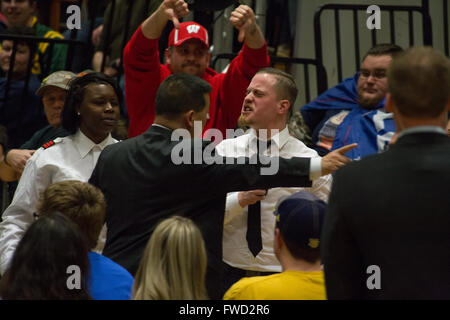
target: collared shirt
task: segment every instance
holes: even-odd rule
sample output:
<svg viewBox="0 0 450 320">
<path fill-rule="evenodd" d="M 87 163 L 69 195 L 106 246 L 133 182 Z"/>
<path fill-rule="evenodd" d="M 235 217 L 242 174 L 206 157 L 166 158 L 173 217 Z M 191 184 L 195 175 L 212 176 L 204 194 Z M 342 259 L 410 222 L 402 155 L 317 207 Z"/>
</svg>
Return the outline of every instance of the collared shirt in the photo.
<svg viewBox="0 0 450 320">
<path fill-rule="evenodd" d="M 116 142 L 110 135 L 99 144 L 95 144 L 79 130 L 75 134 L 62 138 L 58 138 L 54 140 L 54 145 L 46 149 L 42 148 L 38 149 L 34 154 L 27 162 L 13 199 L 10 205 L 3 214 L 3 220 L 0 226 L 0 270 L 3 275 L 6 270 L 12 258 L 14 252 L 24 233 L 33 221 L 33 213 L 37 212 L 37 207 L 40 195 L 48 186 L 56 182 L 67 180 L 71 180 L 88 181 L 95 166 L 97 160 L 100 153 L 106 146 Z"/>
<path fill-rule="evenodd" d="M 281 272 L 281 267 L 275 256 L 273 247 L 275 218 L 273 212 L 278 199 L 283 196 L 292 194 L 301 190 L 306 190 L 314 194 L 324 201 L 328 200 L 332 179 L 330 174 L 314 180 L 311 188 L 273 188 L 268 191 L 265 200 L 261 201 L 261 228 L 263 247 L 262 251 L 255 257 L 251 254 L 246 240 L 248 207 L 242 208 L 238 201 L 238 192 L 229 193 L 227 197 L 223 237 L 223 260 L 230 265 L 237 268 L 249 270 L 271 272 Z M 300 141 L 290 135 L 287 127 L 271 138 L 272 142 L 269 149 L 264 152 L 265 155 L 278 155 L 284 158 L 299 157 L 309 157 L 313 159 L 320 159 L 316 151 L 307 147 Z M 220 155 L 231 156 L 253 156 L 257 151 L 257 139 L 255 130 L 250 129 L 246 134 L 236 138 L 223 141 L 215 148 Z"/>
<path fill-rule="evenodd" d="M 425 133 L 429 132 L 436 133 L 441 133 L 445 135 L 447 135 L 446 131 L 442 128 L 437 126 L 433 126 L 429 125 L 430 126 L 416 126 L 405 129 L 400 132 L 397 139 L 403 136 L 408 134 L 419 133 Z"/>
</svg>

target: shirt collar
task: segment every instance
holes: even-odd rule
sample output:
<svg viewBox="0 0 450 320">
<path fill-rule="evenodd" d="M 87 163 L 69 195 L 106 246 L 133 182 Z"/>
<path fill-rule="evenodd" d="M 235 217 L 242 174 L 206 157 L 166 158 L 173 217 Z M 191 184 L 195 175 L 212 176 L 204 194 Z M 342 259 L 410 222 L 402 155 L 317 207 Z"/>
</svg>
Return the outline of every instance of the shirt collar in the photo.
<svg viewBox="0 0 450 320">
<path fill-rule="evenodd" d="M 81 157 L 82 158 L 83 158 L 91 151 L 94 146 L 97 146 L 102 150 L 108 145 L 114 142 L 114 140 L 110 134 L 101 142 L 98 144 L 96 144 L 91 140 L 79 129 L 78 129 L 74 136 L 74 141 L 75 145 L 78 150 Z"/>
<path fill-rule="evenodd" d="M 169 130 L 173 130 L 165 126 L 158 124 L 154 123 L 150 126 L 153 126 L 163 128 Z"/>
<path fill-rule="evenodd" d="M 440 133 L 446 135 L 447 135 L 446 131 L 442 128 L 438 126 L 415 126 L 403 130 L 399 133 L 398 138 L 408 134 L 419 133 Z"/>
<path fill-rule="evenodd" d="M 288 140 L 289 136 L 290 136 L 288 128 L 288 126 L 287 125 L 284 129 L 275 135 L 271 137 L 272 142 L 270 143 L 277 145 L 278 149 L 280 150 Z M 249 131 L 249 142 L 252 143 L 257 139 L 256 130 L 252 128 Z"/>
</svg>

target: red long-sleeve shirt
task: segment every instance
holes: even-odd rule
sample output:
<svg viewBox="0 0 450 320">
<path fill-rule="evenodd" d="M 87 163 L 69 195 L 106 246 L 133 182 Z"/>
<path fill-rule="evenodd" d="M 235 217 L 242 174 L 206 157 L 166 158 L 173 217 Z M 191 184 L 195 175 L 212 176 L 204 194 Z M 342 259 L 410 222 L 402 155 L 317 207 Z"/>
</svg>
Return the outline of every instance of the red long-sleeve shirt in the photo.
<svg viewBox="0 0 450 320">
<path fill-rule="evenodd" d="M 129 137 L 133 137 L 145 132 L 155 119 L 155 100 L 157 89 L 163 80 L 172 74 L 169 66 L 160 64 L 158 48 L 158 39 L 149 39 L 144 36 L 141 27 L 139 27 L 124 49 L 124 62 L 126 93 L 126 104 L 129 117 Z M 269 65 L 269 60 L 266 43 L 260 49 L 252 49 L 244 44 L 240 53 L 231 63 L 226 73 L 218 73 L 211 68 L 207 68 L 202 78 L 211 84 L 209 119 L 206 123 L 204 131 L 213 128 L 219 129 L 225 138 L 225 129 L 235 129 L 246 90 L 254 74 L 260 69 Z"/>
</svg>

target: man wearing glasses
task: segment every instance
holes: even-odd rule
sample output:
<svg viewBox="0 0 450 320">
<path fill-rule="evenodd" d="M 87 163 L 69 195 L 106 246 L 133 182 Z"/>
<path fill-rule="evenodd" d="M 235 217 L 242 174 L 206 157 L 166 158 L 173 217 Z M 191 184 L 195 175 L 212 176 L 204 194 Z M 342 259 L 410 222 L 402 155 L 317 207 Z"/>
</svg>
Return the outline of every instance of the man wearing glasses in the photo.
<svg viewBox="0 0 450 320">
<path fill-rule="evenodd" d="M 321 156 L 348 143 L 358 142 L 359 146 L 345 155 L 356 160 L 384 150 L 395 132 L 395 125 L 391 113 L 387 113 L 384 109 L 384 100 L 387 90 L 387 83 L 386 70 L 394 55 L 404 50 L 400 47 L 392 44 L 378 44 L 370 49 L 363 58 L 359 72 L 352 78 L 346 79 L 341 83 L 325 92 L 311 102 L 301 108 L 302 115 L 311 132 L 313 147 Z"/>
</svg>

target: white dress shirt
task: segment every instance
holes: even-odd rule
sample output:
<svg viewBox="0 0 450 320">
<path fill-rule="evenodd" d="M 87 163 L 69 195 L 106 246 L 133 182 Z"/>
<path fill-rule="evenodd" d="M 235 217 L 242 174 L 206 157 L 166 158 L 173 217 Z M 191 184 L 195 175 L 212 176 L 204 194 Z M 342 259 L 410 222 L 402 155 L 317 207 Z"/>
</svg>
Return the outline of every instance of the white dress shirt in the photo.
<svg viewBox="0 0 450 320">
<path fill-rule="evenodd" d="M 40 195 L 48 186 L 56 182 L 67 180 L 77 180 L 85 182 L 88 181 L 95 166 L 100 153 L 106 146 L 116 142 L 110 135 L 99 144 L 95 144 L 79 130 L 75 134 L 62 138 L 58 138 L 54 140 L 54 145 L 46 149 L 42 148 L 38 149 L 27 162 L 10 206 L 3 212 L 3 220 L 0 226 L 0 272 L 3 274 L 7 270 L 15 250 L 24 233 L 34 220 L 33 213 L 37 212 L 37 207 Z"/>
<path fill-rule="evenodd" d="M 250 252 L 246 238 L 247 227 L 248 207 L 242 208 L 238 201 L 238 192 L 234 192 L 227 195 L 223 237 L 223 261 L 234 267 L 247 270 L 270 272 L 281 272 L 281 267 L 275 255 L 273 246 L 275 219 L 273 212 L 278 199 L 283 196 L 288 196 L 301 190 L 307 190 L 327 202 L 332 180 L 331 175 L 327 175 L 313 180 L 312 188 L 273 188 L 268 191 L 265 200 L 261 201 L 261 231 L 263 248 L 256 257 Z M 290 135 L 287 127 L 272 138 L 272 142 L 265 155 L 278 155 L 284 158 L 301 157 L 320 158 L 315 150 L 308 148 L 299 140 Z M 232 157 L 241 156 L 253 156 L 257 151 L 257 139 L 255 130 L 251 129 L 245 135 L 232 139 L 226 139 L 215 147 L 219 155 Z"/>
</svg>

